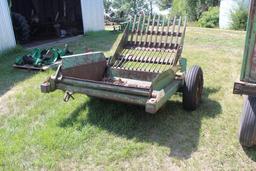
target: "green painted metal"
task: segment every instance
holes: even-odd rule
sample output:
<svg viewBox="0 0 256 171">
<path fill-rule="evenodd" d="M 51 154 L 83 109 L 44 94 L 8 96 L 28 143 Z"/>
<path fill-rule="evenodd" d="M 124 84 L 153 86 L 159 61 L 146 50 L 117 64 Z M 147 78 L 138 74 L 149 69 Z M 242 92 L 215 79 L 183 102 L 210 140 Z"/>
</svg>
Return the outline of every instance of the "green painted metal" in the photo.
<svg viewBox="0 0 256 171">
<path fill-rule="evenodd" d="M 148 99 L 148 97 L 136 95 L 126 94 L 128 93 L 122 93 L 118 91 L 113 92 L 105 90 L 93 89 L 91 88 L 79 87 L 71 85 L 67 85 L 62 83 L 58 83 L 56 88 L 65 91 L 69 91 L 75 93 L 79 93 L 86 94 L 90 96 L 102 98 L 107 99 L 124 102 L 127 103 L 142 105 L 145 105 Z"/>
<path fill-rule="evenodd" d="M 171 69 L 167 70 L 157 76 L 152 82 L 152 86 L 153 90 L 158 90 L 158 91 L 165 88 L 165 86 L 170 84 L 175 78 L 176 75 L 174 69 Z"/>
<path fill-rule="evenodd" d="M 186 71 L 187 67 L 187 59 L 185 58 L 180 58 L 179 62 L 180 68 L 181 66 L 181 71 L 184 72 Z"/>
<path fill-rule="evenodd" d="M 32 50 L 33 51 L 24 56 L 20 56 L 16 58 L 15 64 L 18 65 L 22 65 L 29 64 L 35 66 L 39 66 L 50 65 L 56 62 L 62 56 L 66 55 L 68 52 L 67 48 L 63 49 L 58 48 L 42 49 L 36 48 Z"/>
<path fill-rule="evenodd" d="M 89 52 L 91 53 L 87 53 L 72 55 L 62 57 L 62 69 L 66 69 L 78 66 L 82 64 L 88 64 L 95 63 L 101 61 L 105 61 L 106 59 L 103 53 L 101 52 Z"/>
<path fill-rule="evenodd" d="M 157 91 L 153 92 L 153 93 L 155 97 L 156 98 L 152 98 L 148 100 L 145 107 L 146 107 L 146 112 L 151 113 L 156 113 L 171 97 L 172 96 L 175 94 L 182 85 L 182 81 L 180 80 L 174 80 L 164 88 L 159 91 Z"/>
<path fill-rule="evenodd" d="M 111 50 L 110 60 L 109 64 L 111 65 L 114 64 L 115 60 L 118 58 L 118 54 L 120 54 L 122 52 L 123 48 L 123 47 L 127 41 L 127 36 L 129 28 L 130 23 L 129 22 L 126 26 L 126 27 L 123 33 L 119 36 L 118 37 L 113 46 Z"/>
<path fill-rule="evenodd" d="M 249 16 L 247 25 L 247 29 L 245 45 L 244 53 L 241 71 L 240 78 L 241 81 L 248 82 L 256 83 L 256 38 L 256 1 L 251 1 Z"/>
</svg>

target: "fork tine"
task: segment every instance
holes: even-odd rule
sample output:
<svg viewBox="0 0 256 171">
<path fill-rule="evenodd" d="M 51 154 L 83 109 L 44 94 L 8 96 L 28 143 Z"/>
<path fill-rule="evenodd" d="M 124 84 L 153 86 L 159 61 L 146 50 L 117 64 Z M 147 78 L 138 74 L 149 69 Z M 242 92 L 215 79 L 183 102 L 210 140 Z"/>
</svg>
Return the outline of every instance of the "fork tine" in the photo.
<svg viewBox="0 0 256 171">
<path fill-rule="evenodd" d="M 145 48 L 146 47 L 148 39 L 149 25 L 150 27 L 151 16 L 149 16 L 146 30 L 145 35 L 146 35 L 144 43 Z"/>
</svg>

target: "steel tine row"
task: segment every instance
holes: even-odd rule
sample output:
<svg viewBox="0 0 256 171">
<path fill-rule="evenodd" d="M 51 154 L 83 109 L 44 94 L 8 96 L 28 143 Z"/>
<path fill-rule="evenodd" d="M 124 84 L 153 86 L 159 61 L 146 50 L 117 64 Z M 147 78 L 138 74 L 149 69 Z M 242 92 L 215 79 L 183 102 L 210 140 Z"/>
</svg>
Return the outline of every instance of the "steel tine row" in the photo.
<svg viewBox="0 0 256 171">
<path fill-rule="evenodd" d="M 150 15 L 148 18 L 143 14 L 138 15 L 140 16 L 135 16 L 133 21 L 131 21 L 132 25 L 130 40 L 131 43 L 136 46 L 137 45 L 146 47 L 146 46 L 150 47 L 159 48 L 163 45 L 163 48 L 172 48 L 173 45 L 177 45 L 180 36 L 180 32 L 182 20 L 182 16 L 178 18 L 174 16 L 173 21 L 169 16 L 166 23 L 166 18 L 163 18 L 161 22 L 161 16 L 159 15 L 154 15 L 152 21 Z M 171 22 L 172 21 L 172 29 L 170 32 Z M 159 30 L 160 24 L 162 28 Z M 176 30 L 176 26 L 177 28 L 178 26 L 177 31 Z M 166 25 L 167 23 L 167 27 L 166 29 Z M 178 23 L 178 25 L 175 24 Z M 170 38 L 169 40 L 167 39 Z"/>
<path fill-rule="evenodd" d="M 162 44 L 162 40 L 165 27 L 165 18 L 163 18 L 162 29 L 161 30 L 160 41 L 158 45 L 159 49 L 160 48 Z M 165 36 L 168 37 L 168 36 L 169 35 Z"/>
<path fill-rule="evenodd" d="M 134 45 L 136 45 L 138 40 L 138 35 L 140 31 L 140 27 L 141 17 L 143 15 L 140 15 L 138 21 L 137 28 L 135 36 Z"/>
<path fill-rule="evenodd" d="M 150 72 L 154 70 L 155 69 L 154 66 L 157 67 L 155 65 L 157 62 L 157 57 L 156 57 L 154 58 L 153 59 L 153 63 L 151 67 L 149 69 Z M 153 55 L 156 56 L 158 55 Z M 157 53 L 157 52 L 156 51 L 156 53 Z"/>
<path fill-rule="evenodd" d="M 185 37 L 186 27 L 187 21 L 187 17 L 184 18 L 183 29 L 182 34 L 183 34 L 180 42 L 179 43 L 179 44 L 183 44 L 183 42 Z"/>
<path fill-rule="evenodd" d="M 120 60 L 118 59 L 116 60 L 113 66 L 113 67 L 117 67 L 122 61 L 123 59 L 124 61 L 124 57 L 127 55 L 128 51 L 127 49 L 124 49 L 121 53 L 122 58 Z"/>
<path fill-rule="evenodd" d="M 185 16 L 183 24 L 183 30 L 181 34 L 183 35 L 178 37 L 177 37 L 176 41 L 175 48 L 177 51 L 177 53 L 181 53 L 180 52 L 179 46 L 182 46 L 184 42 L 186 27 L 187 22 L 187 18 Z M 174 60 L 172 66 L 173 64 L 173 66 L 177 64 L 179 57 L 180 56 L 176 56 Z M 181 25 L 182 21 L 180 21 L 179 25 Z M 181 16 L 180 19 L 182 20 Z M 180 33 L 180 28 L 179 31 Z M 180 42 L 179 40 L 180 38 Z"/>
<path fill-rule="evenodd" d="M 151 59 L 153 59 L 152 56 L 154 56 L 155 53 L 156 52 L 150 49 L 146 50 L 148 51 L 147 55 L 148 54 L 145 58 L 144 62 L 140 65 L 139 64 L 140 68 L 140 72 L 141 71 L 146 71 L 146 69 L 148 66 L 153 60 Z M 145 70 L 144 69 L 145 67 Z"/>
<path fill-rule="evenodd" d="M 125 64 L 126 63 L 127 63 L 131 57 L 132 58 L 134 55 L 136 57 L 139 52 L 139 51 L 134 48 L 131 48 L 133 49 L 129 49 L 131 50 L 131 54 L 125 58 L 124 62 L 118 67 L 122 68 Z"/>
<path fill-rule="evenodd" d="M 166 47 L 169 35 L 170 23 L 170 19 L 171 21 L 170 17 L 168 18 L 167 27 L 166 34 L 164 43 L 164 47 Z"/>
<path fill-rule="evenodd" d="M 159 52 L 163 54 L 159 54 L 162 56 L 160 57 L 159 58 L 159 63 L 158 61 L 159 66 L 157 71 L 156 69 L 152 72 L 156 72 L 154 71 L 159 72 L 160 72 L 161 68 L 164 64 L 165 59 L 164 56 L 166 55 L 164 51 Z"/>
<path fill-rule="evenodd" d="M 146 53 L 144 58 L 142 59 L 146 62 L 142 62 L 141 65 L 140 63 L 138 69 L 139 67 L 139 71 L 145 71 L 143 69 L 145 65 L 147 65 L 149 64 L 145 61 L 151 60 L 151 57 L 150 56 L 152 51 L 149 49 L 146 50 L 147 53 Z M 150 64 L 150 61 L 149 62 Z"/>
<path fill-rule="evenodd" d="M 161 60 L 165 54 L 161 51 L 160 51 L 158 56 L 157 59 L 158 59 L 156 65 L 153 69 L 152 72 L 158 72 L 159 70 L 161 66 L 160 63 L 161 65 Z M 161 55 L 161 53 L 162 53 L 162 54 Z M 158 71 L 157 70 L 158 68 Z"/>
<path fill-rule="evenodd" d="M 141 32 L 140 37 L 139 46 L 143 45 L 142 44 L 143 37 L 145 24 L 146 17 L 147 16 L 143 15 L 143 18 Z M 146 33 L 147 35 L 147 32 Z"/>
<path fill-rule="evenodd" d="M 148 45 L 149 46 L 151 46 L 153 37 L 153 35 L 155 24 L 156 15 L 154 15 L 152 25 L 151 27 L 150 38 Z"/>
<path fill-rule="evenodd" d="M 171 48 L 173 40 L 175 30 L 176 24 L 176 17 L 175 15 L 173 22 L 172 30 L 170 43 L 169 44 L 169 48 Z"/>
<path fill-rule="evenodd" d="M 136 59 L 136 62 L 131 69 L 134 70 L 138 70 L 140 67 L 140 65 L 144 59 L 147 53 L 147 51 L 142 51 L 143 53 L 138 57 L 140 58 Z"/>
<path fill-rule="evenodd" d="M 135 57 L 133 61 L 134 61 L 134 64 L 129 67 L 128 69 L 132 69 L 132 71 L 134 67 L 135 69 L 136 64 L 140 62 L 139 61 L 141 57 L 142 55 L 143 57 L 144 51 L 140 50 L 140 53 Z"/>
<path fill-rule="evenodd" d="M 178 43 L 180 30 L 182 20 L 182 16 L 181 18 L 180 16 L 178 24 L 178 29 L 176 34 L 176 38 L 175 47 L 177 47 Z"/>
<path fill-rule="evenodd" d="M 166 65 L 161 65 L 158 71 L 156 72 L 160 72 L 162 68 L 163 67 L 165 68 L 162 70 L 165 70 L 166 66 L 169 66 L 170 68 L 171 64 L 171 60 L 173 60 L 173 56 L 172 58 L 174 52 L 172 51 L 170 52 L 169 53 L 169 54 L 167 58 L 165 60 Z M 169 64 L 170 62 L 170 66 Z"/>
<path fill-rule="evenodd" d="M 128 51 L 127 55 L 123 58 L 122 62 L 120 62 L 120 64 L 116 67 L 121 68 L 122 68 L 122 67 L 128 60 L 132 55 L 135 55 L 132 53 L 136 53 L 133 51 L 134 48 L 130 49 L 128 49 Z"/>
<path fill-rule="evenodd" d="M 183 34 L 185 33 L 186 17 L 183 23 L 182 17 L 174 17 L 172 20 L 170 17 L 166 18 L 159 15 L 154 15 L 153 18 L 151 16 L 147 17 L 143 14 L 140 15 L 135 16 L 133 21 L 130 22 L 132 25 L 131 33 L 129 37 L 129 41 L 131 46 L 130 49 L 126 49 L 122 51 L 121 56 L 113 65 L 113 67 L 131 70 L 142 71 L 156 72 L 160 72 L 173 65 L 178 58 L 175 57 L 176 51 L 180 44 L 183 44 L 184 38 Z M 182 24 L 184 27 L 182 31 Z"/>
<path fill-rule="evenodd" d="M 161 17 L 162 16 L 158 15 L 157 25 L 156 28 L 155 35 L 153 43 L 153 47 L 156 48 L 158 35 L 159 27 Z"/>
<path fill-rule="evenodd" d="M 146 36 L 144 42 L 144 46 L 146 46 L 148 41 L 148 34 L 150 25 L 151 17 L 150 15 L 147 23 L 146 33 L 145 31 Z"/>
<path fill-rule="evenodd" d="M 115 66 L 116 67 L 117 67 L 121 66 L 127 56 L 128 58 L 129 54 L 130 56 L 129 51 L 130 50 L 126 49 L 124 54 L 123 55 L 121 59 Z"/>
<path fill-rule="evenodd" d="M 170 56 L 168 62 L 169 63 L 171 64 L 168 66 L 172 66 L 173 65 L 173 61 L 175 57 L 174 58 L 175 52 L 173 51 L 170 52 Z"/>
<path fill-rule="evenodd" d="M 130 42 L 132 43 L 133 42 L 133 38 L 136 24 L 137 16 L 135 15 L 132 27 L 131 34 Z"/>
</svg>

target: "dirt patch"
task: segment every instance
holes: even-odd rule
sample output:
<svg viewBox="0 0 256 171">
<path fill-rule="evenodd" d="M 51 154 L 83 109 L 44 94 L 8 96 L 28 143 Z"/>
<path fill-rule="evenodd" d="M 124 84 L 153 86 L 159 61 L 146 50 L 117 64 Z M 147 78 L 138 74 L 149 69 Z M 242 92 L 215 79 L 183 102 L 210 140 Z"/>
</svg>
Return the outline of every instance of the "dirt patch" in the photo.
<svg viewBox="0 0 256 171">
<path fill-rule="evenodd" d="M 3 95 L 1 96 L 0 97 L 0 116 L 8 115 L 14 112 L 15 114 L 15 108 L 10 108 L 9 104 L 11 104 L 9 103 L 15 104 L 16 102 L 15 94 L 18 92 L 22 91 L 22 89 L 17 87 L 14 87 L 11 89 Z"/>
</svg>

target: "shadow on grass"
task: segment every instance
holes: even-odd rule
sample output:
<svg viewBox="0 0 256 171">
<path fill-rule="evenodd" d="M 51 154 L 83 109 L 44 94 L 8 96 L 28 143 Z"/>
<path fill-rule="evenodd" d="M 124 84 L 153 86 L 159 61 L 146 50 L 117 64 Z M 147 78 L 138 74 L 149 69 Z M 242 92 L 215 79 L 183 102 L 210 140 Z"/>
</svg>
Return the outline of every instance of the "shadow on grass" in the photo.
<svg viewBox="0 0 256 171">
<path fill-rule="evenodd" d="M 13 68 L 12 66 L 15 61 L 16 57 L 19 56 L 23 55 L 27 52 L 24 49 L 18 46 L 18 47 L 0 54 L 0 66 L 1 70 L 0 79 L 0 97 L 6 93 L 8 91 L 16 84 L 33 76 L 36 72 L 32 71 L 21 70 Z"/>
<path fill-rule="evenodd" d="M 145 112 L 143 107 L 134 106 L 110 101 L 91 98 L 89 102 L 85 103 L 74 111 L 65 119 L 60 124 L 61 127 L 71 127 L 75 125 L 80 125 L 79 129 L 82 129 L 87 124 L 91 124 L 104 129 L 116 135 L 125 137 L 129 139 L 135 139 L 140 142 L 155 143 L 170 148 L 170 156 L 172 156 L 183 159 L 188 159 L 193 152 L 197 150 L 200 135 L 201 121 L 203 117 L 214 117 L 222 111 L 221 106 L 219 103 L 208 98 L 209 95 L 218 92 L 219 89 L 206 88 L 204 93 L 202 105 L 194 112 L 190 112 L 183 110 L 181 101 L 169 101 L 157 114 L 153 115 L 146 113 Z M 88 112 L 87 117 L 83 119 L 79 118 L 80 113 L 85 111 L 86 108 Z"/>
<path fill-rule="evenodd" d="M 243 149 L 246 154 L 249 158 L 255 162 L 256 162 L 256 146 L 252 146 L 254 147 L 243 147 Z"/>
<path fill-rule="evenodd" d="M 23 47 L 17 46 L 17 47 L 13 49 L 0 54 L 0 66 L 1 70 L 0 79 L 0 97 L 10 90 L 13 86 L 19 82 L 23 81 L 35 75 L 39 71 L 32 71 L 17 69 L 13 68 L 12 66 L 17 56 L 21 56 L 28 52 L 21 48 Z M 70 50 L 74 52 L 75 53 L 83 53 L 87 50 L 85 49 L 88 48 L 94 51 L 109 51 L 114 44 L 115 41 L 119 34 L 120 33 L 115 33 L 108 31 L 102 31 L 98 32 L 90 32 L 84 37 L 78 41 L 70 44 Z M 65 43 L 62 44 L 64 45 L 62 45 L 56 46 L 63 48 Z"/>
</svg>

